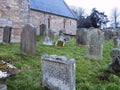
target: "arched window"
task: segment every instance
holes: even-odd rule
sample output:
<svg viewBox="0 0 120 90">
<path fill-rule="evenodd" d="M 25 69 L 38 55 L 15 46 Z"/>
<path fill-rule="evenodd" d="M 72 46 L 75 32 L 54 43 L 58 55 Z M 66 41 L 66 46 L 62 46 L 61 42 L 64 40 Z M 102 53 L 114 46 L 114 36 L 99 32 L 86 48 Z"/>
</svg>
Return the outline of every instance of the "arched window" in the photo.
<svg viewBox="0 0 120 90">
<path fill-rule="evenodd" d="M 70 21 L 70 26 L 71 24 L 71 19 Z"/>
<path fill-rule="evenodd" d="M 50 18 L 48 18 L 48 28 L 50 28 Z"/>
<path fill-rule="evenodd" d="M 63 22 L 63 27 L 65 30 L 66 19 L 64 19 Z"/>
</svg>

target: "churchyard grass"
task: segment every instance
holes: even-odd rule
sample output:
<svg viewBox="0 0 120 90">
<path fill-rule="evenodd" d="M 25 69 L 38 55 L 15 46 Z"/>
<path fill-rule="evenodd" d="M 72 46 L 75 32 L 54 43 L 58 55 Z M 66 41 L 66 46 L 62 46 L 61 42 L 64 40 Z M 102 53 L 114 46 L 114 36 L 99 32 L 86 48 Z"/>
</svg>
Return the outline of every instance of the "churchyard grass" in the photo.
<svg viewBox="0 0 120 90">
<path fill-rule="evenodd" d="M 17 75 L 7 78 L 7 80 L 8 90 L 43 90 L 42 86 L 41 71 L 41 64 L 40 59 L 41 55 L 46 54 L 50 54 L 63 55 L 68 57 L 69 58 L 75 58 L 76 62 L 76 90 L 120 90 L 120 76 L 118 75 L 107 73 L 106 71 L 108 68 L 108 64 L 112 61 L 110 56 L 110 52 L 113 47 L 113 40 L 106 41 L 104 42 L 103 55 L 103 60 L 94 60 L 86 58 L 86 50 L 87 52 L 86 46 L 76 45 L 76 43 L 75 38 L 71 38 L 73 39 L 68 43 L 66 43 L 64 47 L 48 46 L 43 45 L 41 38 L 37 36 L 37 43 L 36 56 L 30 57 L 32 56 L 21 55 L 20 52 L 20 47 L 19 43 L 11 44 L 6 45 L 0 44 L 0 59 L 8 60 L 20 70 L 20 73 Z M 107 78 L 101 78 L 98 76 L 105 77 Z"/>
</svg>

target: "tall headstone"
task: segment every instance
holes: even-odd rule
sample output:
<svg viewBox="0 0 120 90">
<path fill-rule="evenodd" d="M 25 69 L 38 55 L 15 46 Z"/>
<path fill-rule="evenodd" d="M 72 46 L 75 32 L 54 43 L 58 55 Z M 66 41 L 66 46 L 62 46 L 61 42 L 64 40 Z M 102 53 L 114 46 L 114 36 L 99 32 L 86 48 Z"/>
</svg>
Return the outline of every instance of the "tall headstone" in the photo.
<svg viewBox="0 0 120 90">
<path fill-rule="evenodd" d="M 110 54 L 112 58 L 112 63 L 109 64 L 109 70 L 112 72 L 116 73 L 120 73 L 120 48 L 113 48 Z"/>
<path fill-rule="evenodd" d="M 76 31 L 76 43 L 82 45 L 86 45 L 87 43 L 87 34 L 88 30 L 85 28 L 80 28 L 80 29 Z"/>
<path fill-rule="evenodd" d="M 46 87 L 51 90 L 75 90 L 75 60 L 73 59 L 68 59 L 68 58 L 64 56 L 50 55 L 44 55 L 41 57 L 42 63 L 42 81 L 43 87 Z"/>
<path fill-rule="evenodd" d="M 46 25 L 45 24 L 41 24 L 40 27 L 40 35 L 43 36 L 46 29 Z"/>
<path fill-rule="evenodd" d="M 32 25 L 28 24 L 26 24 L 23 28 L 23 30 L 21 34 L 21 41 L 20 50 L 22 54 L 31 55 L 29 56 L 34 56 L 36 51 L 36 30 Z"/>
<path fill-rule="evenodd" d="M 11 37 L 11 35 L 12 27 L 6 26 L 5 28 L 4 26 L 3 35 L 3 43 L 7 44 L 10 43 Z"/>
<path fill-rule="evenodd" d="M 46 45 L 51 45 L 49 46 L 53 45 L 54 37 L 54 33 L 52 29 L 49 28 L 45 30 L 44 35 L 44 39 L 43 44 Z"/>
<path fill-rule="evenodd" d="M 104 39 L 104 32 L 101 31 L 101 30 L 93 28 L 90 28 L 88 32 L 87 43 L 87 49 L 88 47 L 87 53 L 87 57 L 91 59 L 98 59 L 102 60 L 103 57 L 102 56 L 103 43 Z"/>
</svg>

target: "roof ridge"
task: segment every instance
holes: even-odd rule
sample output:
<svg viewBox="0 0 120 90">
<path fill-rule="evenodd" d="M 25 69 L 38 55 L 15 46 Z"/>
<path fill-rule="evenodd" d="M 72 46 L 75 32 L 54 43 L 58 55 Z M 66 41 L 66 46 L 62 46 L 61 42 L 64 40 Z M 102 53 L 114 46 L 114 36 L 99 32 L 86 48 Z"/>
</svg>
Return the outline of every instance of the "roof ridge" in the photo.
<svg viewBox="0 0 120 90">
<path fill-rule="evenodd" d="M 64 17 L 70 18 L 73 19 L 77 19 L 68 6 L 65 2 L 64 0 L 55 0 L 57 1 L 51 0 L 30 0 L 30 9 L 42 12 L 49 13 L 57 15 Z"/>
</svg>

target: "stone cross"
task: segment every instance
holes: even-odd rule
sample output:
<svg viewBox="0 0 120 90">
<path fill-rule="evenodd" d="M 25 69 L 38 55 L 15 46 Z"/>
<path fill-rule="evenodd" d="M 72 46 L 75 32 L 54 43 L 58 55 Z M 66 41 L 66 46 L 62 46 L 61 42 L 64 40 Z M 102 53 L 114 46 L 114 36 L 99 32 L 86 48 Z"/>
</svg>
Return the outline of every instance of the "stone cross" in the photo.
<svg viewBox="0 0 120 90">
<path fill-rule="evenodd" d="M 64 33 L 64 30 L 60 30 L 59 32 L 59 36 L 58 40 L 57 40 L 55 45 L 58 46 L 62 47 L 63 46 L 65 45 L 65 37 L 63 31 Z"/>
<path fill-rule="evenodd" d="M 32 25 L 28 24 L 26 24 L 23 28 L 23 30 L 21 34 L 21 39 L 20 50 L 22 54 L 31 55 L 29 56 L 34 56 L 36 51 L 36 30 Z"/>
<path fill-rule="evenodd" d="M 109 69 L 111 72 L 120 73 L 120 48 L 113 48 L 110 54 L 112 58 L 112 63 L 109 64 Z"/>
<path fill-rule="evenodd" d="M 99 29 L 91 28 L 90 29 L 88 32 L 87 41 L 87 49 L 88 47 L 87 53 L 87 57 L 91 59 L 98 59 L 102 60 L 102 52 L 103 46 L 104 36 L 104 32 L 100 31 Z"/>
<path fill-rule="evenodd" d="M 47 31 L 44 32 L 44 39 L 43 44 L 46 45 L 51 45 L 49 46 L 53 45 L 54 37 L 54 33 L 52 29 L 49 28 L 45 30 Z"/>
<path fill-rule="evenodd" d="M 46 87 L 51 90 L 75 90 L 75 60 L 73 59 L 68 59 L 68 58 L 64 56 L 50 55 L 44 55 L 41 57 L 42 69 L 42 81 L 43 87 Z"/>
</svg>

